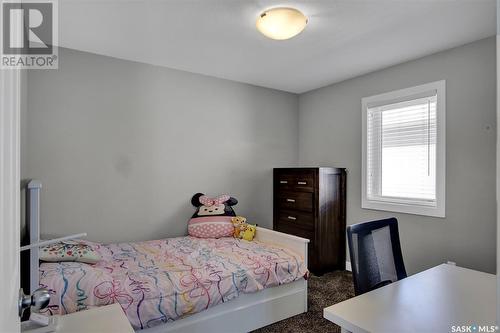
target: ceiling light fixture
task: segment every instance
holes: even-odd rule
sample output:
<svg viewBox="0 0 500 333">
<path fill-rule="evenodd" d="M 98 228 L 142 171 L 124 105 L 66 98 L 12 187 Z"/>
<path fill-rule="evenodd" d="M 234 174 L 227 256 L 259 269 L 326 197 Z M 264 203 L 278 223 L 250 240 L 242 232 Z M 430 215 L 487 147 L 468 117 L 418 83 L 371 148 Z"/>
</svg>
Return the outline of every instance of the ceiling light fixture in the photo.
<svg viewBox="0 0 500 333">
<path fill-rule="evenodd" d="M 274 8 L 264 11 L 258 18 L 256 24 L 257 29 L 264 35 L 269 38 L 277 40 L 285 40 L 294 37 L 304 30 L 308 21 L 307 17 L 297 9 L 284 7 L 277 7 L 279 8 Z"/>
</svg>

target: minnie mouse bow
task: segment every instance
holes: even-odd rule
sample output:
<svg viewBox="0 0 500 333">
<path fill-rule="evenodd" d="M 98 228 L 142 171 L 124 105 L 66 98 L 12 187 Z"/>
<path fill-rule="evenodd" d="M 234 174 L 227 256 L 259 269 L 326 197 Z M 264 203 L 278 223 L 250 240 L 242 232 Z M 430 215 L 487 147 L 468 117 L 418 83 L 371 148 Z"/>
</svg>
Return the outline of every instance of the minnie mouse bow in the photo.
<svg viewBox="0 0 500 333">
<path fill-rule="evenodd" d="M 201 202 L 204 206 L 208 206 L 219 205 L 224 203 L 231 198 L 230 197 L 229 195 L 221 195 L 217 197 L 213 198 L 211 198 L 205 195 L 204 195 L 199 198 L 200 204 Z"/>
</svg>

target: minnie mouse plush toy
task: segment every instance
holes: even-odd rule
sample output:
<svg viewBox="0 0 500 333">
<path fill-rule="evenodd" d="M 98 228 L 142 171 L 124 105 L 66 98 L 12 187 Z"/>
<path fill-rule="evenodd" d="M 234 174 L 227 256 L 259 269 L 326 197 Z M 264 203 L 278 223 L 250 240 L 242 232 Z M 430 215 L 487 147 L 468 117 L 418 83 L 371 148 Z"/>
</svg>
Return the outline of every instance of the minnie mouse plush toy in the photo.
<svg viewBox="0 0 500 333">
<path fill-rule="evenodd" d="M 202 193 L 196 193 L 191 200 L 192 205 L 197 209 L 188 223 L 188 232 L 190 236 L 201 238 L 212 238 L 229 237 L 233 236 L 234 228 L 231 219 L 236 215 L 232 207 L 238 203 L 237 199 L 228 195 L 222 195 L 212 198 L 207 196 Z"/>
</svg>

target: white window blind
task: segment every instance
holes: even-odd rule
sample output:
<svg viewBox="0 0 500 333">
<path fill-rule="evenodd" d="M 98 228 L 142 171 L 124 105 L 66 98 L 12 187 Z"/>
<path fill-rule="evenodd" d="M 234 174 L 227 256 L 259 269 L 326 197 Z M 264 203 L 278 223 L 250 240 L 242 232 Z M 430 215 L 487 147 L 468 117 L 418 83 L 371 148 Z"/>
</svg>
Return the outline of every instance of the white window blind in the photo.
<svg viewBox="0 0 500 333">
<path fill-rule="evenodd" d="M 364 99 L 364 126 L 365 136 L 363 154 L 364 171 L 363 180 L 363 207 L 420 214 L 418 207 L 429 210 L 440 208 L 438 213 L 422 213 L 423 215 L 444 216 L 444 144 L 438 140 L 443 140 L 444 126 L 441 126 L 443 133 L 439 133 L 440 124 L 438 120 L 444 121 L 444 109 L 441 114 L 439 101 L 443 102 L 444 88 L 441 97 L 439 89 L 431 89 L 425 84 L 420 91 L 417 87 L 404 90 Z"/>
<path fill-rule="evenodd" d="M 398 103 L 369 108 L 368 113 L 368 198 L 374 200 L 397 199 L 435 206 L 436 195 L 436 94 L 425 98 L 420 98 Z"/>
</svg>

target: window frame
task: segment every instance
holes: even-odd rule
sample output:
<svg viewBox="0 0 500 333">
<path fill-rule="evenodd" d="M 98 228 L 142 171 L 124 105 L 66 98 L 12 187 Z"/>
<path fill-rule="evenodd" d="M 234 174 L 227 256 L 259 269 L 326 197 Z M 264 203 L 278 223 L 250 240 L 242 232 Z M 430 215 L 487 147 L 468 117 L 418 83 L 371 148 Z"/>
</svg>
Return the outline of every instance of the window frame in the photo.
<svg viewBox="0 0 500 333">
<path fill-rule="evenodd" d="M 362 98 L 362 204 L 362 208 L 420 215 L 445 218 L 445 214 L 446 188 L 446 81 L 442 80 L 425 84 Z M 384 198 L 384 200 L 377 200 L 369 199 L 367 195 L 368 171 L 367 163 L 368 131 L 367 124 L 368 108 L 385 105 L 418 98 L 432 91 L 437 91 L 436 122 L 436 204 L 431 206 L 415 203 L 402 202 L 396 198 Z"/>
</svg>

